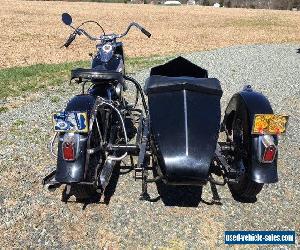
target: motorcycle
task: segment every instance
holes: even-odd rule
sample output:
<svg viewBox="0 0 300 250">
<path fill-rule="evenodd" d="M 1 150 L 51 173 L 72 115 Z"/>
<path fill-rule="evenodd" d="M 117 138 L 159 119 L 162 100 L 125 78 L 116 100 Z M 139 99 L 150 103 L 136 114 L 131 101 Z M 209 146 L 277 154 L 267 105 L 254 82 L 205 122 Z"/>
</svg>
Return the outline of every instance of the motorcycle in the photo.
<svg viewBox="0 0 300 250">
<path fill-rule="evenodd" d="M 113 171 L 120 166 L 120 162 L 129 157 L 135 180 L 142 180 L 141 200 L 150 200 L 147 187 L 149 183 L 162 183 L 168 185 L 204 186 L 208 182 L 212 185 L 227 185 L 234 196 L 241 200 L 254 199 L 261 190 L 264 184 L 277 182 L 278 135 L 285 133 L 288 120 L 287 116 L 274 114 L 268 99 L 262 94 L 254 91 L 250 85 L 232 96 L 229 102 L 222 123 L 220 101 L 223 92 L 219 80 L 215 78 L 209 78 L 206 70 L 181 57 L 176 58 L 164 64 L 152 68 L 143 90 L 139 82 L 125 74 L 123 44 L 117 40 L 126 36 L 132 27 L 136 27 L 150 39 L 151 34 L 137 23 L 131 23 L 123 34 L 107 34 L 98 22 L 88 20 L 75 29 L 72 25 L 72 17 L 65 12 L 62 16 L 62 21 L 74 30 L 64 44 L 66 48 L 79 36 L 83 35 L 91 40 L 100 42 L 95 46 L 97 50 L 89 69 L 78 68 L 71 71 L 71 80 L 82 85 L 81 94 L 74 96 L 68 103 L 64 111 L 53 114 L 53 120 L 55 135 L 51 142 L 51 152 L 57 159 L 57 169 L 44 178 L 43 183 L 49 190 L 53 190 L 64 184 L 66 185 L 63 195 L 65 202 L 72 195 L 79 199 L 90 197 L 98 193 L 103 194 L 109 184 Z M 93 23 L 100 27 L 103 33 L 100 37 L 93 37 L 82 28 L 85 23 Z M 131 104 L 124 96 L 127 84 L 131 82 L 136 89 L 135 103 Z M 142 108 L 138 108 L 139 96 L 141 100 Z M 57 151 L 54 150 L 54 144 L 58 140 Z M 224 134 L 225 141 L 218 140 Z M 222 181 L 216 180 L 217 176 L 221 177 Z M 90 87 L 85 91 L 87 83 Z M 137 163 L 133 161 L 137 156 Z M 150 170 L 153 174 L 150 178 Z"/>
</svg>

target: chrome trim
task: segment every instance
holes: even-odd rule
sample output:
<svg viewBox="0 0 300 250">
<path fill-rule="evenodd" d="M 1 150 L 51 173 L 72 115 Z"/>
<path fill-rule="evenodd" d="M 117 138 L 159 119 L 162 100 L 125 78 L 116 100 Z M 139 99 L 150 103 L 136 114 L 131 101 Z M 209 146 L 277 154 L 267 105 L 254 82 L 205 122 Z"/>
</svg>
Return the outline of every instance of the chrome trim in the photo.
<svg viewBox="0 0 300 250">
<path fill-rule="evenodd" d="M 57 154 L 55 153 L 54 152 L 54 143 L 56 138 L 58 134 L 58 132 L 56 132 L 52 139 L 50 143 L 50 151 L 52 156 L 56 158 L 57 158 Z"/>
<path fill-rule="evenodd" d="M 261 135 L 256 138 L 254 138 L 254 144 L 257 155 L 257 158 L 260 163 L 272 163 L 274 160 L 276 156 L 277 152 L 277 147 L 274 141 L 274 137 L 271 135 Z M 268 147 L 274 147 L 275 149 L 275 153 L 274 158 L 270 161 L 264 161 L 263 159 L 265 152 Z"/>
<path fill-rule="evenodd" d="M 186 90 L 183 90 L 184 105 L 184 109 L 185 123 L 185 138 L 186 136 L 185 140 L 186 152 L 186 156 L 190 155 L 189 154 L 189 142 L 188 125 L 188 121 L 187 116 L 188 116 L 187 112 L 188 108 L 187 110 L 187 105 Z"/>
<path fill-rule="evenodd" d="M 121 161 L 123 159 L 127 156 L 127 152 L 125 152 L 122 156 L 118 157 L 112 156 L 107 156 L 107 160 L 117 161 Z"/>
<path fill-rule="evenodd" d="M 95 118 L 98 131 L 100 139 L 100 142 L 102 145 L 103 141 L 103 140 L 100 128 L 97 117 Z"/>
</svg>

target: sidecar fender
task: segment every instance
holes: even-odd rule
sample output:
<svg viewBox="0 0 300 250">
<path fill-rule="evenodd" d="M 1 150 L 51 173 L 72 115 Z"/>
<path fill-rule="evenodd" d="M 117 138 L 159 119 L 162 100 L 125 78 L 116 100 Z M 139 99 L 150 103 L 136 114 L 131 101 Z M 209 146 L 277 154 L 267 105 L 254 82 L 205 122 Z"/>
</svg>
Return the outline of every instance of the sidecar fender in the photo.
<svg viewBox="0 0 300 250">
<path fill-rule="evenodd" d="M 230 134 L 232 130 L 232 123 L 234 118 L 235 112 L 239 109 L 246 109 L 247 114 L 249 123 L 249 133 L 251 134 L 251 130 L 255 114 L 273 114 L 273 111 L 269 101 L 264 95 L 258 92 L 252 90 L 250 86 L 248 86 L 241 91 L 233 95 L 225 111 L 224 119 L 222 125 Z M 257 158 L 257 154 L 255 144 L 259 135 L 251 135 L 251 149 L 252 155 L 251 154 L 252 161 L 251 168 L 249 172 L 249 177 L 254 181 L 258 183 L 274 183 L 278 181 L 277 166 L 277 158 L 271 163 L 260 163 Z M 276 145 L 278 141 L 277 136 L 273 136 Z"/>
</svg>

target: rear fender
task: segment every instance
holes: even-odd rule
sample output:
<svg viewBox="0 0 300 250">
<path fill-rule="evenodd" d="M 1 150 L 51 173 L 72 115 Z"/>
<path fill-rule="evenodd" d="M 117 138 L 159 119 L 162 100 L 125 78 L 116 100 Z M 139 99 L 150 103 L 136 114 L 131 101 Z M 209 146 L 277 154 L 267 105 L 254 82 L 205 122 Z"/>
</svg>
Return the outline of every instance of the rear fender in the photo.
<svg viewBox="0 0 300 250">
<path fill-rule="evenodd" d="M 76 142 L 76 157 L 75 161 L 67 161 L 63 159 L 62 148 L 62 144 L 66 133 L 60 133 L 59 136 L 58 148 L 57 167 L 55 178 L 57 182 L 64 183 L 76 183 L 81 182 L 85 180 L 86 166 L 87 160 L 86 153 L 88 141 L 89 134 L 75 134 Z M 95 97 L 88 95 L 77 95 L 69 101 L 65 110 L 70 112 L 74 111 L 81 112 L 87 112 L 88 120 L 91 120 L 93 112 L 95 101 Z"/>
<path fill-rule="evenodd" d="M 273 114 L 273 111 L 269 101 L 263 94 L 253 91 L 249 85 L 244 90 L 237 93 L 232 97 L 225 111 L 225 114 L 222 126 L 225 127 L 230 135 L 232 131 L 232 123 L 236 112 L 239 108 L 246 109 L 247 114 L 249 123 L 248 127 L 250 131 L 247 131 L 251 134 L 251 130 L 255 114 Z M 277 166 L 277 154 L 275 160 L 271 163 L 263 163 L 259 162 L 257 155 L 257 147 L 258 139 L 259 135 L 251 135 L 251 144 L 252 149 L 251 162 L 251 168 L 249 172 L 250 178 L 254 181 L 258 183 L 274 183 L 278 181 Z M 277 136 L 273 136 L 274 141 L 277 146 L 278 140 Z"/>
</svg>

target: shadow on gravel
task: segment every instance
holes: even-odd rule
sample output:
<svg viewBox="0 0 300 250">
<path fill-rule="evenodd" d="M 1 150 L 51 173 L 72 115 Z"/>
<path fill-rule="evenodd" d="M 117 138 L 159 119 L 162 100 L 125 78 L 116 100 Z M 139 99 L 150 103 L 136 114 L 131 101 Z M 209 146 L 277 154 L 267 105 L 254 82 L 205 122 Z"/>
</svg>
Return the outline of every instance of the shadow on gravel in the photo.
<svg viewBox="0 0 300 250">
<path fill-rule="evenodd" d="M 197 207 L 201 201 L 202 189 L 202 187 L 186 186 L 170 186 L 161 182 L 157 184 L 157 186 L 158 192 L 163 203 L 167 206 L 191 207 Z"/>
<path fill-rule="evenodd" d="M 211 190 L 212 198 L 209 202 L 202 199 L 202 194 L 203 186 L 177 186 L 167 185 L 162 182 L 157 182 L 157 189 L 160 196 L 157 198 L 160 198 L 166 207 L 167 206 L 190 207 L 199 207 L 200 202 L 209 205 L 222 205 L 221 199 L 215 184 L 209 183 Z"/>
<path fill-rule="evenodd" d="M 300 47 L 299 50 L 298 48 L 296 53 L 300 54 Z"/>
<path fill-rule="evenodd" d="M 68 203 L 66 202 L 71 202 L 82 203 L 83 205 L 82 210 L 86 209 L 88 205 L 102 203 L 108 205 L 112 196 L 114 195 L 119 178 L 120 174 L 120 168 L 116 167 L 112 174 L 110 181 L 103 194 L 96 193 L 95 191 L 91 189 L 89 190 L 88 186 L 75 190 L 71 190 L 70 195 L 66 195 L 66 187 L 64 190 L 62 194 L 62 201 Z M 76 198 L 76 201 L 68 201 L 69 199 L 73 194 Z M 102 198 L 103 202 L 100 202 Z"/>
</svg>

